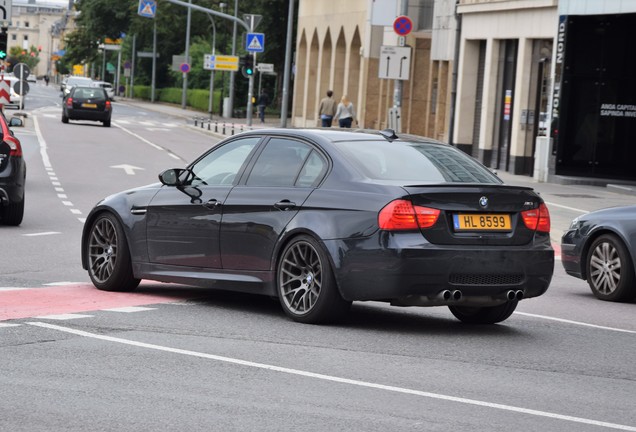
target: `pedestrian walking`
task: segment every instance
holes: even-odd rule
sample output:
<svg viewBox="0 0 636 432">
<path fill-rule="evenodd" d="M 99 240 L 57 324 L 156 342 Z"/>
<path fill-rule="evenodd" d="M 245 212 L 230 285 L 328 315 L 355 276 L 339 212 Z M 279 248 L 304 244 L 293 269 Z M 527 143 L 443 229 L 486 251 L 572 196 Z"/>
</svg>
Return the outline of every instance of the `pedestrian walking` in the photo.
<svg viewBox="0 0 636 432">
<path fill-rule="evenodd" d="M 321 121 L 322 127 L 331 127 L 334 116 L 336 112 L 336 104 L 334 99 L 332 98 L 333 94 L 333 90 L 328 90 L 326 94 L 327 96 L 321 100 L 319 110 L 319 114 Z"/>
<path fill-rule="evenodd" d="M 267 106 L 269 103 L 269 98 L 265 90 L 263 90 L 260 95 L 257 102 L 258 108 L 259 116 L 261 123 L 265 123 L 265 110 Z"/>
<path fill-rule="evenodd" d="M 337 111 L 334 118 L 338 119 L 339 125 L 342 128 L 351 128 L 352 124 L 355 119 L 355 111 L 353 103 L 348 99 L 347 95 L 343 95 L 340 102 L 337 107 Z"/>
</svg>

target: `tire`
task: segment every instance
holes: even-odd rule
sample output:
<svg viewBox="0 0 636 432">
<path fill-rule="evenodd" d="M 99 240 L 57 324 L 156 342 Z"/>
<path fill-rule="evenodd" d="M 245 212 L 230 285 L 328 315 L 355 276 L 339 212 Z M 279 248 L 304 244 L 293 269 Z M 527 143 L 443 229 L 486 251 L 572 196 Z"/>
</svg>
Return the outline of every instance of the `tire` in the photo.
<svg viewBox="0 0 636 432">
<path fill-rule="evenodd" d="M 88 240 L 85 246 L 88 259 L 88 272 L 92 282 L 99 290 L 124 292 L 134 290 L 141 282 L 133 276 L 130 253 L 122 226 L 116 217 L 109 213 L 103 213 L 94 220 L 89 231 Z"/>
<path fill-rule="evenodd" d="M 24 213 L 25 201 L 25 197 L 23 194 L 22 200 L 18 202 L 12 202 L 2 209 L 2 218 L 1 220 L 2 224 L 12 226 L 19 226 L 22 222 Z"/>
<path fill-rule="evenodd" d="M 109 119 L 110 120 L 106 120 L 103 122 L 103 126 L 106 127 L 110 127 L 111 125 L 111 120 Z"/>
<path fill-rule="evenodd" d="M 517 306 L 518 300 L 509 301 L 501 305 L 490 307 L 479 307 L 457 306 L 449 306 L 450 311 L 456 318 L 465 323 L 470 324 L 493 324 L 501 322 L 505 320 L 512 315 Z"/>
<path fill-rule="evenodd" d="M 343 317 L 350 308 L 351 302 L 344 300 L 341 296 L 327 255 L 316 239 L 309 236 L 303 235 L 295 238 L 285 247 L 280 257 L 277 267 L 276 280 L 279 299 L 285 313 L 296 322 L 315 324 L 335 321 Z"/>
<path fill-rule="evenodd" d="M 66 115 L 62 114 L 62 118 L 61 119 L 62 123 L 66 123 L 65 124 L 69 123 L 69 119 Z"/>
<path fill-rule="evenodd" d="M 633 262 L 628 250 L 623 243 L 616 235 L 606 234 L 599 237 L 591 244 L 586 260 L 586 267 L 587 281 L 593 293 L 598 299 L 608 301 L 628 301 L 636 297 L 636 288 Z"/>
</svg>

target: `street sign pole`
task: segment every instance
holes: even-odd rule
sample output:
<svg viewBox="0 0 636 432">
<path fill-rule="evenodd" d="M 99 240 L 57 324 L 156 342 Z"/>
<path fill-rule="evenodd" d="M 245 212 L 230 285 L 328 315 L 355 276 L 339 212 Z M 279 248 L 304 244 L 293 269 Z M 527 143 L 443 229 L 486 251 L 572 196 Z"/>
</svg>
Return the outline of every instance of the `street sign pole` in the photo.
<svg viewBox="0 0 636 432">
<path fill-rule="evenodd" d="M 249 77 L 248 92 L 247 110 L 246 117 L 247 127 L 252 126 L 252 116 L 253 104 L 252 100 L 253 96 L 254 78 L 253 72 Z M 250 28 L 250 33 L 252 33 L 255 27 L 255 15 L 250 15 L 246 18 L 250 18 L 248 23 Z M 253 52 L 253 65 L 256 66 L 256 54 L 257 53 Z"/>
</svg>

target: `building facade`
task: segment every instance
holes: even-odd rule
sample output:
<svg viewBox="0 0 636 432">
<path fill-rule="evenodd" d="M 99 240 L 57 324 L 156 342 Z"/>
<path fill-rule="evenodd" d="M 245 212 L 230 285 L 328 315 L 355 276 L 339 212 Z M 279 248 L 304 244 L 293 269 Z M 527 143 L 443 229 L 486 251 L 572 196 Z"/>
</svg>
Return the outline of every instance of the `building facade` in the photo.
<svg viewBox="0 0 636 432">
<path fill-rule="evenodd" d="M 553 142 L 550 172 L 557 176 L 586 177 L 615 182 L 636 182 L 636 170 L 633 165 L 636 158 L 636 64 L 636 58 L 631 53 L 632 45 L 636 38 L 636 1 L 607 2 L 562 0 L 559 4 L 558 41 L 555 57 L 555 82 L 551 109 Z"/>
<path fill-rule="evenodd" d="M 22 1 L 14 0 L 12 4 L 12 20 L 8 29 L 8 50 L 16 46 L 28 51 L 32 47 L 36 47 L 39 53 L 40 60 L 32 73 L 37 76 L 54 75 L 55 53 L 59 51 L 63 42 L 63 35 L 67 20 L 68 8 L 49 4 L 37 4 L 35 0 Z"/>
<path fill-rule="evenodd" d="M 293 125 L 297 127 L 314 127 L 320 125 L 318 114 L 319 103 L 328 90 L 333 90 L 336 102 L 345 94 L 354 103 L 360 127 L 382 129 L 389 126 L 389 112 L 394 105 L 395 79 L 380 78 L 381 47 L 398 45 L 397 36 L 390 25 L 400 13 L 402 5 L 398 0 L 386 0 L 380 3 L 369 0 L 353 0 L 346 2 L 331 0 L 325 1 L 299 0 L 298 25 L 294 74 L 294 98 L 292 112 Z M 448 123 L 448 106 L 450 70 L 450 58 L 445 58 L 436 63 L 431 63 L 434 0 L 409 0 L 407 14 L 413 21 L 413 31 L 405 37 L 405 46 L 410 47 L 410 65 L 407 79 L 402 80 L 402 90 L 400 99 L 402 132 L 432 136 L 444 139 Z"/>
</svg>

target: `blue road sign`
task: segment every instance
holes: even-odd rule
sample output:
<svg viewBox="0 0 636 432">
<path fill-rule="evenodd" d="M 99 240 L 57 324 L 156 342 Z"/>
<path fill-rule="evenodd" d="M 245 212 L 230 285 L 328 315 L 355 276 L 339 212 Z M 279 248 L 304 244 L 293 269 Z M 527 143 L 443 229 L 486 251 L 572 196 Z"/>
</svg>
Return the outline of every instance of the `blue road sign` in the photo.
<svg viewBox="0 0 636 432">
<path fill-rule="evenodd" d="M 156 0 L 139 0 L 138 15 L 145 17 L 151 18 L 155 17 L 157 5 Z"/>
<path fill-rule="evenodd" d="M 264 52 L 264 33 L 247 33 L 246 41 L 246 45 L 245 49 L 249 52 Z"/>
</svg>

